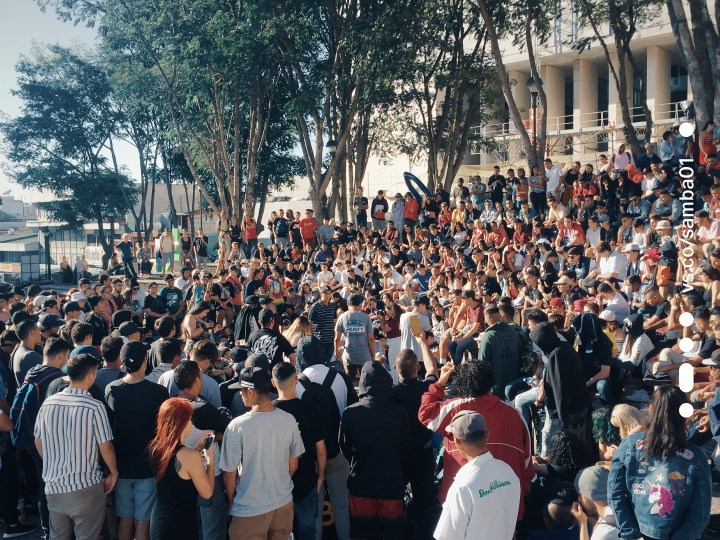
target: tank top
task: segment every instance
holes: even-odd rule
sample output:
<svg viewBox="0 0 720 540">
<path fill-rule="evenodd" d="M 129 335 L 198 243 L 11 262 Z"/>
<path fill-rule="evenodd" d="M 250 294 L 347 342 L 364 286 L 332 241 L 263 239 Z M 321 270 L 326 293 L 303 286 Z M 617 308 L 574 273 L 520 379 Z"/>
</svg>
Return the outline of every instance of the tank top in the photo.
<svg viewBox="0 0 720 540">
<path fill-rule="evenodd" d="M 178 473 L 181 465 L 177 458 L 177 450 L 176 454 L 170 463 L 165 475 L 157 483 L 157 490 L 156 501 L 152 511 L 150 529 L 150 537 L 154 540 L 175 540 L 179 538 L 190 540 L 197 540 L 197 505 L 198 493 L 192 481 L 181 478 Z"/>
</svg>

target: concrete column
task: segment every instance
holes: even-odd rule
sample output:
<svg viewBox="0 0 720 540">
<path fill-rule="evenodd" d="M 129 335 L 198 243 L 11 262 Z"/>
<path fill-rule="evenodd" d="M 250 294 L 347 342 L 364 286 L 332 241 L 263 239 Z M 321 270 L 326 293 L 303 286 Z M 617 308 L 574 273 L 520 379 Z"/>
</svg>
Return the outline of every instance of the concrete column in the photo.
<svg viewBox="0 0 720 540">
<path fill-rule="evenodd" d="M 573 62 L 573 131 L 587 130 L 598 126 L 597 112 L 598 108 L 598 96 L 597 87 L 598 75 L 597 66 L 591 61 L 584 59 L 578 59 Z M 573 153 L 575 158 L 595 150 L 595 144 L 581 144 L 579 138 L 575 138 L 573 146 Z"/>
<path fill-rule="evenodd" d="M 670 111 L 668 105 L 670 101 L 670 84 L 671 56 L 669 51 L 658 46 L 651 46 L 647 48 L 647 80 L 646 93 L 648 106 L 652 112 L 654 121 L 670 118 Z"/>
<path fill-rule="evenodd" d="M 529 117 L 530 105 L 530 94 L 527 85 L 527 81 L 530 75 L 528 73 L 519 71 L 509 71 L 508 74 L 511 85 L 512 94 L 515 102 L 520 112 L 522 119 L 527 121 Z M 517 132 L 511 118 L 510 123 L 510 132 L 515 133 Z"/>
<path fill-rule="evenodd" d="M 565 69 L 549 65 L 545 65 L 541 67 L 541 76 L 545 93 L 547 97 L 547 129 L 548 133 L 554 133 L 560 130 L 564 129 L 565 120 L 564 116 L 565 112 Z"/>
<path fill-rule="evenodd" d="M 632 116 L 633 74 L 632 68 L 626 60 L 627 96 L 619 96 L 618 89 L 611 71 L 609 71 L 609 95 L 608 116 L 610 121 L 615 123 L 615 127 L 622 126 L 623 123 L 621 105 L 620 107 L 621 99 L 627 102 Z M 619 66 L 616 52 L 611 51 L 610 56 L 612 62 L 619 77 Z"/>
</svg>

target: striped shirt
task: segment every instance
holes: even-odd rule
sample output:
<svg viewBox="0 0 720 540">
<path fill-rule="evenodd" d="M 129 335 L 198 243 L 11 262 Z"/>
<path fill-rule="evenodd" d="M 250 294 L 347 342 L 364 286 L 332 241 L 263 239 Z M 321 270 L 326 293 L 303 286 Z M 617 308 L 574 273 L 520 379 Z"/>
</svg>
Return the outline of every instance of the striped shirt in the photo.
<svg viewBox="0 0 720 540">
<path fill-rule="evenodd" d="M 338 305 L 331 302 L 326 305 L 319 299 L 310 308 L 308 316 L 313 325 L 314 331 L 314 335 L 323 343 L 333 343 L 335 335 L 335 321 Z"/>
<path fill-rule="evenodd" d="M 67 388 L 61 392 L 47 398 L 39 409 L 33 435 L 42 441 L 43 468 L 42 473 L 46 494 L 70 493 L 101 483 L 104 479 L 99 459 L 99 445 L 113 439 L 112 432 L 106 411 L 102 403 L 83 390 Z"/>
</svg>

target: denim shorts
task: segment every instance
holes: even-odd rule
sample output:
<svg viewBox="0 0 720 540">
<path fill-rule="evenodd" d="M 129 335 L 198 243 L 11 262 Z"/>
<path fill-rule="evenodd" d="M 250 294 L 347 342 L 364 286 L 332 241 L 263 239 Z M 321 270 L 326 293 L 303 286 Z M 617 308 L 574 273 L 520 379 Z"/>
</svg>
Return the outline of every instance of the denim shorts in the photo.
<svg viewBox="0 0 720 540">
<path fill-rule="evenodd" d="M 154 477 L 143 479 L 127 479 L 119 478 L 114 489 L 115 499 L 115 511 L 117 516 L 127 518 L 131 517 L 137 520 L 149 521 L 156 498 L 156 481 Z"/>
</svg>

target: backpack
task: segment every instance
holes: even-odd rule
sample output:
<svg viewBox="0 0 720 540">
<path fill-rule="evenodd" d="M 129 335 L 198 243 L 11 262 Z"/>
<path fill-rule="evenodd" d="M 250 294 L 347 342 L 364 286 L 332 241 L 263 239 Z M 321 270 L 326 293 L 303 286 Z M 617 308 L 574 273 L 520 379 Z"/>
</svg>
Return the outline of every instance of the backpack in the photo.
<svg viewBox="0 0 720 540">
<path fill-rule="evenodd" d="M 35 443 L 34 429 L 38 413 L 41 403 L 40 386 L 49 379 L 55 379 L 59 376 L 57 370 L 49 370 L 49 373 L 45 373 L 36 379 L 25 380 L 23 384 L 19 389 L 14 399 L 10 413 L 10 417 L 13 425 L 13 429 L 10 436 L 15 447 L 20 449 L 33 448 Z"/>
<path fill-rule="evenodd" d="M 340 450 L 339 445 L 339 435 L 340 415 L 336 399 L 331 387 L 334 380 L 338 373 L 330 367 L 327 374 L 321 385 L 313 382 L 304 374 L 299 375 L 298 380 L 305 390 L 302 396 L 303 400 L 316 403 L 321 411 L 321 417 L 322 431 L 326 447 L 327 455 L 327 459 L 331 459 L 337 456 Z"/>
</svg>

